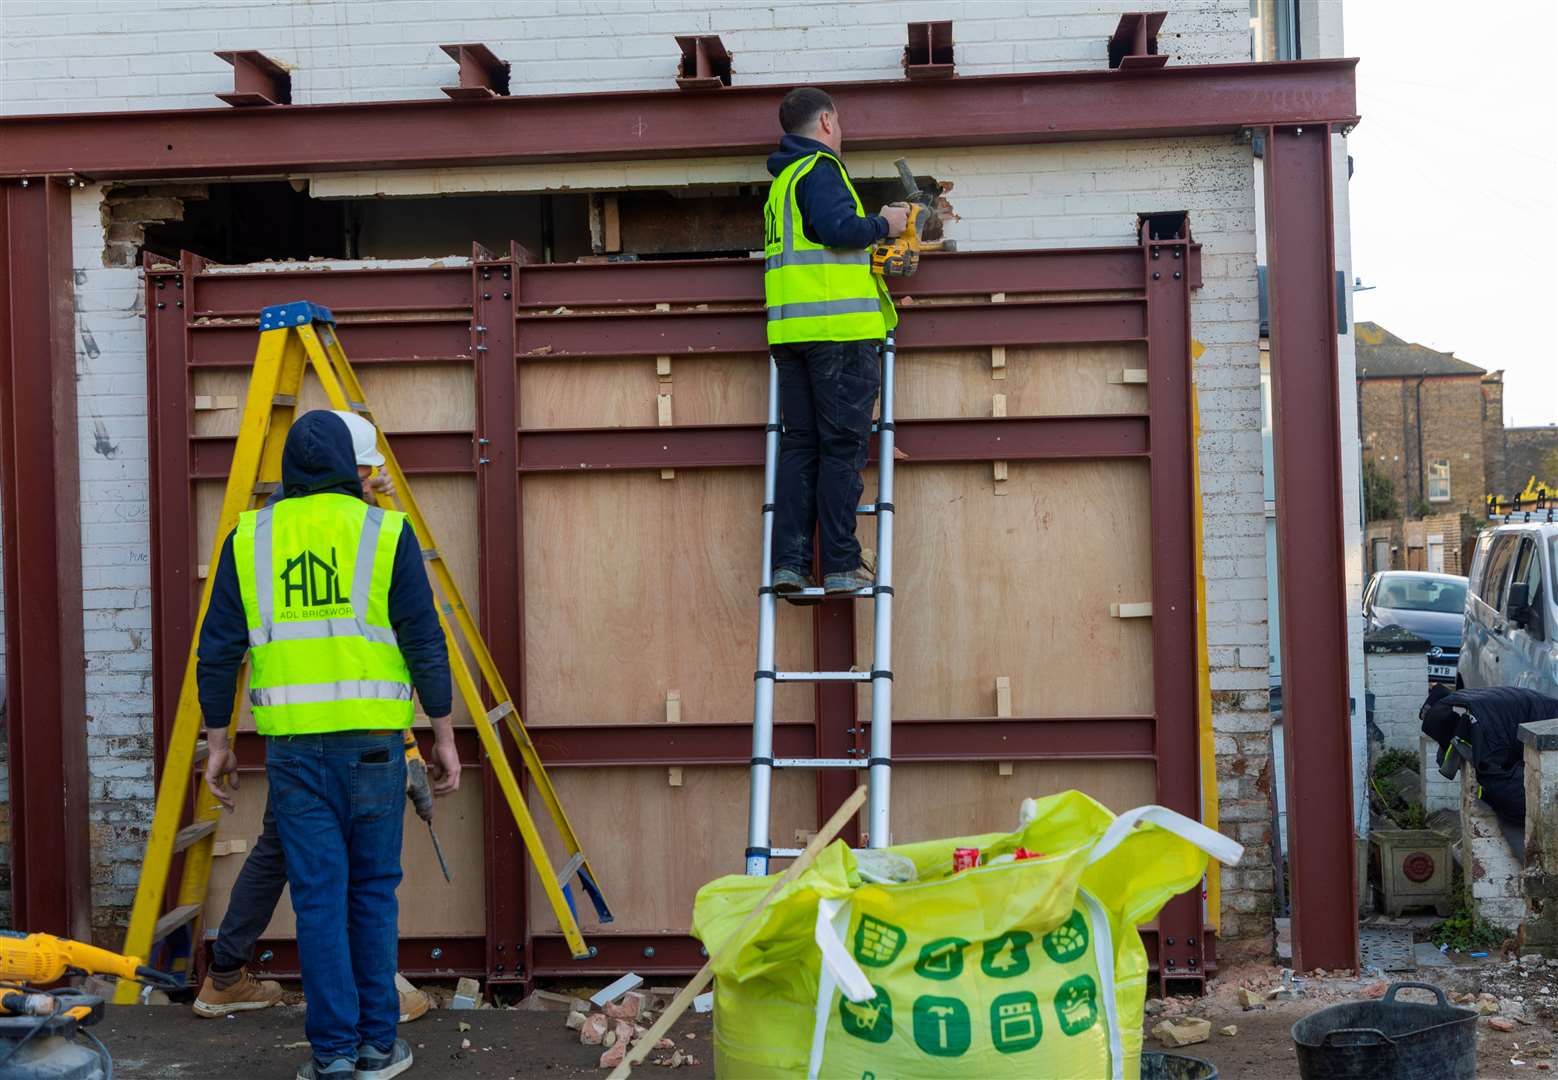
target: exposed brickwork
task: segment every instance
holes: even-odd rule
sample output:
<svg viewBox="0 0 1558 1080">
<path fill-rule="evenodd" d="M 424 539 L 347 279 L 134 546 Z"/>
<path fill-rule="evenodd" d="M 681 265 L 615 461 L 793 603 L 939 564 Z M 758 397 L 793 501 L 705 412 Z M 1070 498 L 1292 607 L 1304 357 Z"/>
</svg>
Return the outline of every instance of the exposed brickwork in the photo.
<svg viewBox="0 0 1558 1080">
<path fill-rule="evenodd" d="M 1525 916 L 1525 904 L 1521 889 L 1522 862 L 1517 859 L 1503 835 L 1496 813 L 1476 795 L 1477 784 L 1474 769 L 1463 765 L 1461 772 L 1461 857 L 1463 873 L 1471 891 L 1473 906 L 1480 918 L 1500 928 L 1513 931 Z"/>
<path fill-rule="evenodd" d="M 1533 476 L 1539 486 L 1545 484 L 1549 492 L 1558 491 L 1558 424 L 1544 427 L 1510 428 L 1502 432 L 1504 464 L 1498 485 L 1498 494 L 1508 497 L 1523 491 Z"/>
<path fill-rule="evenodd" d="M 1428 506 L 1430 513 L 1455 512 L 1481 514 L 1485 495 L 1483 421 L 1485 411 L 1480 376 L 1474 375 L 1415 378 L 1370 378 L 1361 380 L 1363 453 L 1379 472 L 1392 481 L 1403 515 L 1415 517 L 1420 504 Z M 1450 462 L 1450 496 L 1447 502 L 1431 499 L 1428 477 L 1431 464 L 1438 459 Z"/>
<path fill-rule="evenodd" d="M 138 264 L 147 224 L 183 220 L 186 199 L 205 199 L 208 191 L 206 184 L 156 184 L 152 185 L 116 185 L 108 188 L 101 204 L 101 215 L 105 241 L 101 264 L 111 267 L 132 267 Z"/>
<path fill-rule="evenodd" d="M 1506 439 L 1503 416 L 1503 371 L 1493 371 L 1484 376 L 1481 381 L 1483 401 L 1482 431 L 1484 446 L 1484 475 L 1487 494 L 1511 494 L 1505 490 L 1506 472 Z M 1558 467 L 1553 470 L 1558 475 Z"/>
<path fill-rule="evenodd" d="M 506 9 L 460 0 L 438 5 L 168 0 L 134 16 L 88 3 L 8 1 L 0 18 L 6 49 L 0 107 L 9 112 L 211 107 L 211 93 L 231 86 L 231 68 L 209 54 L 217 48 L 257 48 L 295 67 L 296 103 L 437 96 L 454 71 L 436 45 L 450 39 L 483 41 L 514 64 L 514 93 L 671 87 L 676 55 L 672 33 L 718 32 L 734 54 L 736 83 L 897 77 L 906 20 L 952 18 L 962 74 L 1104 67 L 1106 39 L 1129 0 L 983 0 L 846 5 L 795 2 L 759 8 L 668 0 L 603 0 L 589 17 L 568 15 L 546 0 Z M 1252 162 L 1249 146 L 1231 138 L 926 152 L 914 162 L 922 171 L 957 179 L 958 239 L 966 249 L 1132 243 L 1137 212 L 1187 209 L 1203 251 L 1204 286 L 1192 301 L 1193 333 L 1207 347 L 1196 366 L 1203 434 L 1200 444 L 1214 721 L 1224 829 L 1246 846 L 1246 863 L 1223 877 L 1223 939 L 1263 941 L 1271 935 L 1271 720 L 1267 711 L 1268 651 Z M 140 223 L 177 213 L 166 192 L 87 188 L 75 197 L 89 730 L 93 783 L 94 923 L 107 934 L 131 898 L 151 799 L 144 325 L 138 271 L 126 263 Z M 1248 57 L 1248 5 L 1240 0 L 1175 7 L 1159 40 L 1174 62 L 1235 62 Z M 682 178 L 647 182 L 687 184 L 761 167 L 748 163 L 620 163 L 618 169 L 665 167 Z M 425 191 L 428 174 L 409 171 L 372 177 L 374 183 Z M 572 166 L 557 166 L 534 190 L 566 184 Z"/>
</svg>

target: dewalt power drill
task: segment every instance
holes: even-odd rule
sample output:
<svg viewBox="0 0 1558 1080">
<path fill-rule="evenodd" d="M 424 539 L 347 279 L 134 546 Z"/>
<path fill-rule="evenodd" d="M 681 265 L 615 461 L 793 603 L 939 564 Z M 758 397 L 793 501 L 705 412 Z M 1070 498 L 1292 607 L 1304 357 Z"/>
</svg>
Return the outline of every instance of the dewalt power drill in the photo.
<svg viewBox="0 0 1558 1080">
<path fill-rule="evenodd" d="M 921 252 L 932 250 L 955 250 L 954 242 L 942 239 L 943 223 L 937 206 L 941 191 L 921 188 L 905 159 L 898 159 L 895 164 L 903 186 L 904 200 L 909 210 L 906 227 L 898 237 L 881 239 L 871 250 L 872 272 L 884 276 L 911 276 L 917 269 Z"/>
</svg>

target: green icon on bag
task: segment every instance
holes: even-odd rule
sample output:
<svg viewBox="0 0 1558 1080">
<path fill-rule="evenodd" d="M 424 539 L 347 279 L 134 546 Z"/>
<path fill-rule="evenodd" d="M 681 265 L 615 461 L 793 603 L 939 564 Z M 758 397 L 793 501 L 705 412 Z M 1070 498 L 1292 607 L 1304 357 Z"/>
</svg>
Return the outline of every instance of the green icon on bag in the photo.
<svg viewBox="0 0 1558 1080">
<path fill-rule="evenodd" d="M 992 978 L 1012 978 L 1026 974 L 1030 966 L 1028 947 L 1033 942 L 1033 935 L 1025 931 L 1012 931 L 984 943 L 981 968 L 985 975 Z"/>
<path fill-rule="evenodd" d="M 1042 1037 L 1042 1021 L 1038 999 L 1032 992 L 1020 991 L 999 996 L 991 1003 L 990 1020 L 993 1042 L 997 1051 L 1007 1054 L 1018 1053 L 1031 1049 L 1039 1043 Z"/>
<path fill-rule="evenodd" d="M 1080 910 L 1074 910 L 1066 921 L 1044 936 L 1042 943 L 1044 950 L 1050 959 L 1058 963 L 1067 963 L 1081 957 L 1087 950 L 1089 939 L 1087 924 Z"/>
<path fill-rule="evenodd" d="M 914 968 L 916 974 L 931 980 L 944 981 L 955 979 L 961 976 L 963 969 L 963 950 L 968 947 L 969 942 L 956 936 L 938 939 L 923 947 Z"/>
<path fill-rule="evenodd" d="M 1069 1037 L 1077 1035 L 1096 1024 L 1098 1016 L 1096 983 L 1090 975 L 1081 975 L 1062 984 L 1055 995 L 1054 1005 L 1058 1022 L 1064 1034 Z"/>
<path fill-rule="evenodd" d="M 971 1040 L 971 1024 L 968 1008 L 961 1000 L 949 997 L 923 996 L 915 1001 L 913 1009 L 913 1027 L 914 1041 L 925 1054 L 941 1057 L 959 1057 L 968 1050 Z"/>
<path fill-rule="evenodd" d="M 856 1003 L 841 995 L 839 1009 L 843 1029 L 846 1034 L 873 1043 L 885 1043 L 891 1038 L 893 1027 L 891 999 L 885 990 L 873 984 L 876 996 L 868 1002 Z"/>
<path fill-rule="evenodd" d="M 855 932 L 854 951 L 855 957 L 861 964 L 872 967 L 884 967 L 895 960 L 906 944 L 907 936 L 903 929 L 865 914 Z"/>
</svg>

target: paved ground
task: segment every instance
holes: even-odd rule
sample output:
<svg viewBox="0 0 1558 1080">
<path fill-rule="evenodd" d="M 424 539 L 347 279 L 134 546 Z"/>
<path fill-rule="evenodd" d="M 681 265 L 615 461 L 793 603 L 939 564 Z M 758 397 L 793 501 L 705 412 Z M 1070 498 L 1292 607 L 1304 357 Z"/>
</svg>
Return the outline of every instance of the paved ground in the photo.
<svg viewBox="0 0 1558 1080">
<path fill-rule="evenodd" d="M 115 1076 L 130 1080 L 209 1077 L 224 1080 L 289 1080 L 305 1055 L 302 1007 L 293 1005 L 225 1020 L 196 1020 L 185 1007 L 111 1008 L 97 1031 L 116 1056 Z M 501 1009 L 470 1011 L 436 1010 L 401 1030 L 417 1053 L 418 1066 L 408 1075 L 476 1080 L 604 1077 L 598 1066 L 600 1048 L 582 1046 L 565 1026 L 562 1014 Z M 1173 1052 L 1198 1057 L 1217 1066 L 1221 1080 L 1284 1080 L 1298 1075 L 1290 1033 L 1293 1022 L 1318 1009 L 1358 997 L 1367 980 L 1350 977 L 1305 980 L 1302 999 L 1244 1011 L 1236 1000 L 1239 985 L 1274 986 L 1275 969 L 1262 966 L 1220 976 L 1205 1000 L 1170 1002 L 1168 1006 L 1212 1021 L 1212 1040 Z M 1503 1010 L 1523 1017 L 1510 1033 L 1496 1030 L 1487 1018 L 1478 1021 L 1478 1078 L 1515 1078 L 1557 1075 L 1558 970 L 1516 968 L 1493 960 L 1480 966 L 1419 972 L 1450 990 L 1492 993 Z M 674 1070 L 645 1067 L 642 1076 L 697 1080 L 713 1076 L 710 1017 L 693 1016 L 674 1026 L 677 1044 L 701 1059 L 700 1064 Z M 1239 1028 L 1235 1037 L 1216 1034 L 1229 1023 Z M 1149 1035 L 1147 1049 L 1161 1049 Z M 1148 1017 L 1149 1028 L 1161 1017 Z"/>
<path fill-rule="evenodd" d="M 106 1019 L 94 1030 L 115 1055 L 115 1080 L 205 1080 L 292 1080 L 297 1065 L 308 1057 L 307 1045 L 289 1046 L 304 1040 L 302 1007 L 284 1006 L 222 1020 L 199 1020 L 181 1006 L 110 1007 Z M 575 1033 L 566 1030 L 562 1014 L 497 1009 L 472 1011 L 435 1010 L 400 1031 L 413 1047 L 418 1063 L 406 1076 L 466 1080 L 504 1080 L 534 1077 L 559 1078 L 605 1077 L 597 1062 L 602 1048 L 581 1046 Z M 675 1026 L 678 1044 L 690 1049 L 703 1064 L 672 1069 L 644 1067 L 647 1076 L 695 1080 L 714 1077 L 709 1040 L 711 1024 L 708 1016 L 695 1016 Z M 460 1022 L 471 1024 L 470 1032 L 459 1031 Z"/>
</svg>

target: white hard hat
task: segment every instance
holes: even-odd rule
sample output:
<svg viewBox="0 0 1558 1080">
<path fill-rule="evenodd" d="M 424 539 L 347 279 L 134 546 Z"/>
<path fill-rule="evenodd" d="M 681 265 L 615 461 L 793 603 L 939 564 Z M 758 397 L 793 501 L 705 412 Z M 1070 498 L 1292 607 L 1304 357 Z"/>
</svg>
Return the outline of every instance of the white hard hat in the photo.
<svg viewBox="0 0 1558 1080">
<path fill-rule="evenodd" d="M 371 422 L 354 412 L 338 410 L 333 410 L 334 414 L 343 420 L 351 434 L 355 458 L 358 465 L 376 467 L 383 465 L 385 459 L 377 448 L 377 430 Z"/>
</svg>

